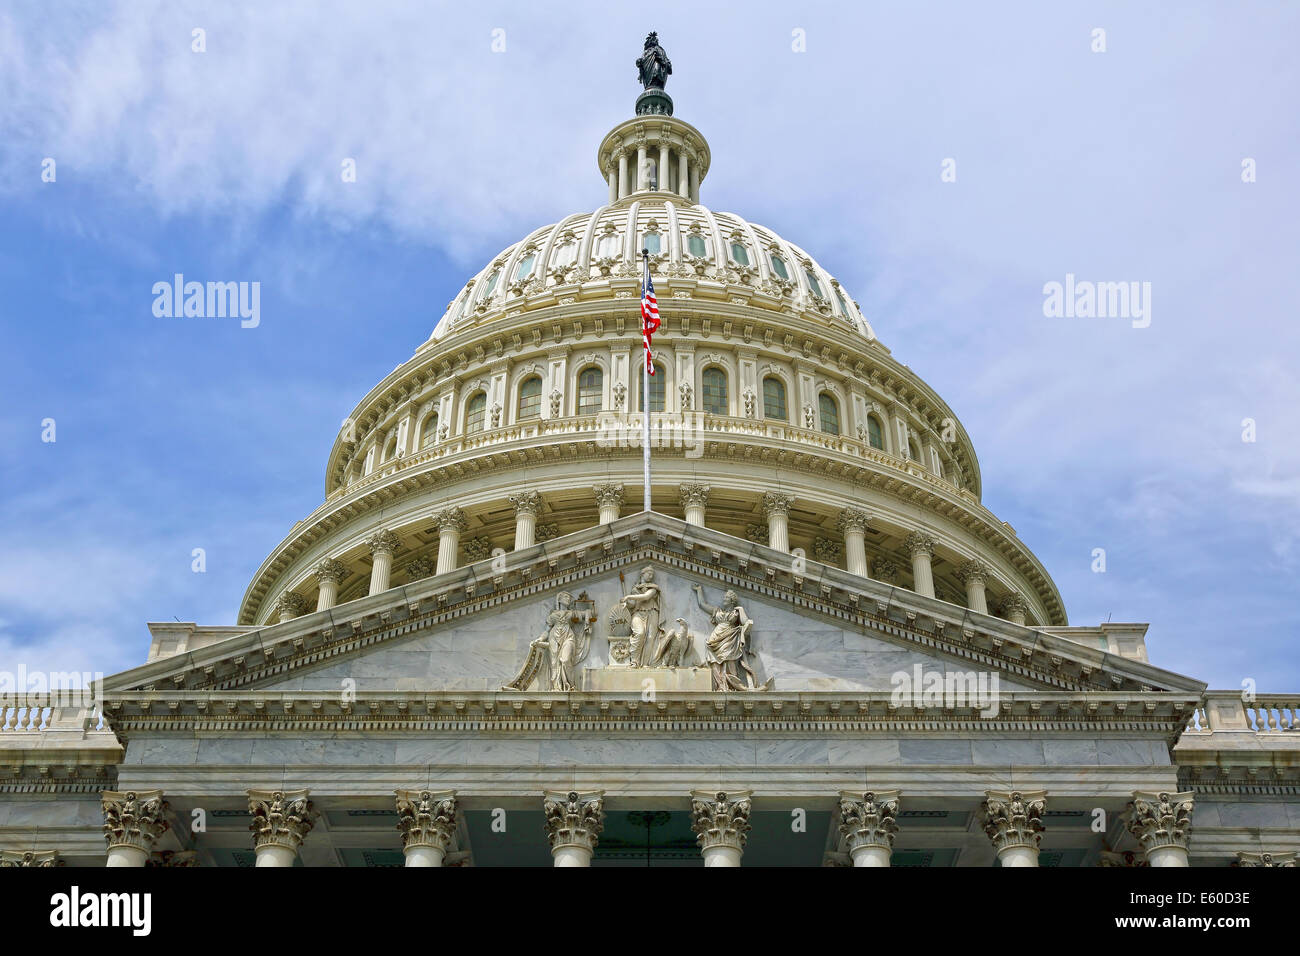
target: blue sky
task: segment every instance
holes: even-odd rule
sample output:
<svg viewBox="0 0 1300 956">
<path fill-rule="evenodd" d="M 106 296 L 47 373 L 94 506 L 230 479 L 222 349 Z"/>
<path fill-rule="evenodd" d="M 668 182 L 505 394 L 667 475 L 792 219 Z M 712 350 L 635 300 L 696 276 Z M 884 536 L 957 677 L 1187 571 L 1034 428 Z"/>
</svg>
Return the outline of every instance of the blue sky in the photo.
<svg viewBox="0 0 1300 956">
<path fill-rule="evenodd" d="M 0 667 L 113 672 L 144 660 L 150 619 L 230 623 L 251 573 L 294 523 L 322 501 L 325 459 L 340 421 L 366 391 L 419 345 L 468 275 L 528 230 L 605 201 L 594 153 L 604 131 L 630 115 L 637 88 L 633 64 L 646 30 L 657 29 L 676 69 L 669 85 L 680 115 L 709 137 L 714 163 L 701 191 L 704 204 L 768 225 L 815 254 L 847 287 L 893 354 L 923 376 L 959 414 L 979 453 L 986 503 L 1038 553 L 1060 588 L 1073 624 L 1148 620 L 1152 662 L 1229 689 L 1253 678 L 1263 692 L 1300 691 L 1295 577 L 1300 569 L 1300 335 L 1297 331 L 1300 129 L 1295 103 L 1300 8 L 1287 4 L 747 4 L 741 9 L 660 2 L 652 17 L 627 4 L 309 4 L 17 3 L 0 12 L 0 311 L 4 324 L 0 457 Z M 262 323 L 154 317 L 152 286 L 178 272 L 199 280 L 260 281 Z M 1043 317 L 1043 284 L 1065 278 L 1152 283 L 1152 321 Z M 341 182 L 340 162 L 356 159 L 357 183 Z M 206 550 L 207 572 L 191 572 L 192 549 Z M 1106 573 L 1091 571 L 1093 548 L 1106 549 Z M 57 442 L 40 441 L 44 418 L 56 420 Z M 206 30 L 206 53 L 191 51 L 193 28 Z M 1244 158 L 1256 160 L 1257 182 L 1241 182 Z M 1242 419 L 1256 420 L 1257 441 L 1242 442 Z M 56 181 L 41 182 L 44 158 L 56 160 Z M 946 158 L 956 160 L 956 182 L 940 181 Z M 1105 29 L 1106 52 L 1092 52 L 1094 28 Z"/>
</svg>

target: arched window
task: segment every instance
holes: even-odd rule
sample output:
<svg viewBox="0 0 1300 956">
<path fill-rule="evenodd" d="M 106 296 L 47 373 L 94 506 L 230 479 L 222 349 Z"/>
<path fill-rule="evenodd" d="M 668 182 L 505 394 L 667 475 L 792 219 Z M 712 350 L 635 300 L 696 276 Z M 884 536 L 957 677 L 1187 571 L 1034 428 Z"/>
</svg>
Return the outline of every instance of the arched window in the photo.
<svg viewBox="0 0 1300 956">
<path fill-rule="evenodd" d="M 520 260 L 516 271 L 515 280 L 521 281 L 531 275 L 535 261 L 535 253 L 531 252 Z"/>
<path fill-rule="evenodd" d="M 763 400 L 764 418 L 782 421 L 788 421 L 788 411 L 785 385 L 780 379 L 774 376 L 769 376 L 763 379 Z"/>
<path fill-rule="evenodd" d="M 483 431 L 486 406 L 486 392 L 480 391 L 469 399 L 466 408 L 465 431 L 467 435 Z"/>
<path fill-rule="evenodd" d="M 721 368 L 711 367 L 704 370 L 702 377 L 702 405 L 705 412 L 716 415 L 727 415 L 729 411 L 726 374 Z"/>
<path fill-rule="evenodd" d="M 822 432 L 832 435 L 840 435 L 840 424 L 838 404 L 832 395 L 823 391 L 819 396 L 820 427 Z"/>
<path fill-rule="evenodd" d="M 597 414 L 603 408 L 603 372 L 598 366 L 589 366 L 580 372 L 578 379 L 578 402 L 577 415 Z"/>
<path fill-rule="evenodd" d="M 382 461 L 386 462 L 396 457 L 397 449 L 397 438 L 395 435 L 388 440 L 385 448 Z"/>
<path fill-rule="evenodd" d="M 738 241 L 731 242 L 730 250 L 733 261 L 742 266 L 748 266 L 750 263 L 747 250 L 744 244 Z"/>
<path fill-rule="evenodd" d="M 498 268 L 492 273 L 484 287 L 483 291 L 480 297 L 480 301 L 485 301 L 490 298 L 494 291 L 502 270 Z"/>
<path fill-rule="evenodd" d="M 649 376 L 650 412 L 664 412 L 666 408 L 666 374 L 663 364 L 655 363 L 655 375 Z M 645 366 L 641 364 L 641 378 L 639 383 L 640 389 L 638 393 L 638 410 L 644 411 Z"/>
<path fill-rule="evenodd" d="M 431 446 L 437 441 L 438 415 L 435 410 L 425 417 L 421 426 L 421 437 L 420 444 L 423 449 Z"/>
<path fill-rule="evenodd" d="M 908 442 L 908 454 L 910 459 L 919 463 L 921 460 L 917 444 L 916 444 L 915 440 L 909 437 Z"/>
<path fill-rule="evenodd" d="M 867 419 L 868 440 L 871 447 L 884 451 L 883 431 L 882 427 L 878 419 L 873 415 L 869 415 Z"/>
<path fill-rule="evenodd" d="M 815 297 L 822 298 L 823 294 L 819 283 L 811 268 L 805 268 L 805 276 L 808 282 L 810 290 Z"/>
<path fill-rule="evenodd" d="M 540 376 L 533 376 L 528 378 L 520 385 L 517 406 L 517 420 L 521 421 L 540 417 L 541 406 L 542 380 Z"/>
<path fill-rule="evenodd" d="M 770 256 L 770 262 L 773 270 L 783 281 L 789 281 L 790 277 L 785 261 L 779 254 L 773 252 Z"/>
</svg>

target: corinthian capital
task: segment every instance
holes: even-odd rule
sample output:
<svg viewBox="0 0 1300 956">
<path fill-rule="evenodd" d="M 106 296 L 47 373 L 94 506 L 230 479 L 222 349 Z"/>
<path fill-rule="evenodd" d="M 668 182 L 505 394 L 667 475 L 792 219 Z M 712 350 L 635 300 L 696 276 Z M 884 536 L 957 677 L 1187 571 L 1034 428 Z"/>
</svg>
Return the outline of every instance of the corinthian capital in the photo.
<svg viewBox="0 0 1300 956">
<path fill-rule="evenodd" d="M 312 803 L 308 798 L 309 790 L 279 791 L 249 789 L 247 793 L 250 813 L 254 819 L 248 828 L 254 833 L 254 848 L 271 845 L 288 848 L 296 852 L 313 827 L 317 816 Z"/>
<path fill-rule="evenodd" d="M 889 582 L 893 582 L 896 578 L 900 570 L 899 566 L 894 562 L 886 559 L 875 562 L 873 565 L 873 577 L 880 581 Z"/>
<path fill-rule="evenodd" d="M 399 538 L 391 532 L 386 530 L 381 530 L 370 536 L 366 543 L 372 555 L 381 552 L 385 552 L 391 555 L 395 553 L 399 546 Z"/>
<path fill-rule="evenodd" d="M 546 791 L 543 795 L 543 804 L 546 831 L 553 852 L 563 847 L 574 846 L 593 852 L 603 828 L 604 815 L 603 800 L 603 791 L 583 793 L 571 791 L 566 793 Z"/>
<path fill-rule="evenodd" d="M 1297 852 L 1273 853 L 1254 853 L 1243 851 L 1238 851 L 1238 866 L 1249 867 L 1291 868 L 1297 867 Z"/>
<path fill-rule="evenodd" d="M 0 868 L 22 868 L 29 867 L 40 868 L 65 866 L 64 861 L 60 859 L 59 850 L 37 851 L 16 851 L 2 850 L 0 854 Z"/>
<path fill-rule="evenodd" d="M 763 506 L 764 512 L 769 518 L 775 514 L 787 515 L 794 501 L 794 496 L 772 492 L 768 492 L 763 495 Z"/>
<path fill-rule="evenodd" d="M 462 534 L 468 527 L 468 521 L 464 512 L 459 508 L 448 508 L 439 512 L 434 516 L 434 520 L 438 527 L 440 532 L 446 532 L 453 531 Z"/>
<path fill-rule="evenodd" d="M 1135 791 L 1128 809 L 1127 828 L 1149 854 L 1151 850 L 1163 847 L 1175 847 L 1186 848 L 1193 809 L 1194 795 L 1191 791 L 1179 793 Z"/>
<path fill-rule="evenodd" d="M 307 610 L 308 604 L 305 598 L 299 593 L 292 591 L 287 591 L 280 596 L 277 602 L 280 620 L 285 621 L 301 615 Z"/>
<path fill-rule="evenodd" d="M 933 555 L 935 544 L 933 537 L 926 532 L 919 530 L 915 530 L 908 534 L 903 543 L 904 549 L 911 557 L 921 553 L 929 556 Z"/>
<path fill-rule="evenodd" d="M 900 790 L 859 793 L 848 791 L 841 792 L 840 809 L 841 815 L 840 832 L 846 842 L 850 854 L 860 847 L 872 846 L 892 850 L 895 835 L 898 831 L 896 817 L 898 813 Z"/>
<path fill-rule="evenodd" d="M 965 560 L 957 569 L 956 576 L 964 583 L 968 583 L 972 580 L 986 581 L 992 572 L 987 564 L 977 559 Z"/>
<path fill-rule="evenodd" d="M 347 576 L 348 570 L 344 564 L 334 559 L 326 559 L 318 564 L 315 569 L 315 574 L 319 581 L 331 580 L 337 583 Z"/>
<path fill-rule="evenodd" d="M 517 516 L 521 514 L 530 514 L 534 516 L 540 514 L 542 501 L 540 493 L 535 492 L 525 492 L 509 496 L 509 500 L 514 509 Z"/>
<path fill-rule="evenodd" d="M 692 505 L 707 506 L 710 489 L 709 485 L 684 483 L 679 485 L 679 496 L 680 504 L 684 507 Z"/>
<path fill-rule="evenodd" d="M 1016 592 L 1010 592 L 1001 601 L 1000 606 L 1002 613 L 1009 617 L 1015 614 L 1026 614 L 1028 610 L 1028 604 L 1022 596 Z"/>
<path fill-rule="evenodd" d="M 433 562 L 428 557 L 422 557 L 411 561 L 405 565 L 405 569 L 411 581 L 416 581 L 429 577 L 434 573 L 435 567 Z"/>
<path fill-rule="evenodd" d="M 621 507 L 624 502 L 625 493 L 623 484 L 613 483 L 604 483 L 593 486 L 593 490 L 597 506 L 616 505 Z"/>
<path fill-rule="evenodd" d="M 865 532 L 871 517 L 866 511 L 852 507 L 847 507 L 840 512 L 836 524 L 837 529 L 842 533 L 853 531 Z"/>
<path fill-rule="evenodd" d="M 1014 791 L 1008 792 L 986 791 L 986 800 L 980 805 L 980 815 L 984 830 L 997 852 L 1010 847 L 1025 847 L 1037 850 L 1044 828 L 1042 818 L 1045 813 L 1045 791 Z"/>
<path fill-rule="evenodd" d="M 691 802 L 693 822 L 692 827 L 697 836 L 697 842 L 702 850 L 718 847 L 727 847 L 740 851 L 744 849 L 750 827 L 749 818 L 751 811 L 750 791 L 728 792 L 692 791 Z"/>
<path fill-rule="evenodd" d="M 170 827 L 164 816 L 168 807 L 161 790 L 143 791 L 103 791 L 101 795 L 105 821 L 103 829 L 108 847 L 126 846 L 138 849 L 147 854 L 151 852 L 153 843 Z"/>
<path fill-rule="evenodd" d="M 396 790 L 396 807 L 399 818 L 397 828 L 401 833 L 404 849 L 420 846 L 434 847 L 446 851 L 457 829 L 455 791 Z"/>
</svg>

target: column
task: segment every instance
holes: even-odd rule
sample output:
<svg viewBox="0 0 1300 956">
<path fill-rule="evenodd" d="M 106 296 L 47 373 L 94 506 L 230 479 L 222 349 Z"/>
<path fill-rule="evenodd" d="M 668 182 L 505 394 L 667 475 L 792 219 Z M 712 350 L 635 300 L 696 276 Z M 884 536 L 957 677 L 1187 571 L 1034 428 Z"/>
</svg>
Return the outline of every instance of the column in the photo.
<svg viewBox="0 0 1300 956">
<path fill-rule="evenodd" d="M 768 523 L 768 543 L 770 547 L 785 553 L 789 553 L 788 514 L 794 500 L 793 496 L 770 492 L 763 495 L 763 507 Z"/>
<path fill-rule="evenodd" d="M 254 819 L 249 828 L 254 833 L 255 867 L 292 867 L 305 836 L 313 829 L 317 815 L 309 798 L 309 790 L 279 791 L 251 789 L 247 791 L 250 813 Z"/>
<path fill-rule="evenodd" d="M 860 793 L 842 791 L 840 795 L 840 832 L 845 841 L 854 867 L 889 867 L 894 837 L 898 830 L 896 819 L 898 813 L 900 790 Z"/>
<path fill-rule="evenodd" d="M 442 867 L 446 853 L 454 838 L 457 825 L 455 791 L 396 790 L 396 806 L 399 819 L 397 827 L 401 833 L 406 867 Z"/>
<path fill-rule="evenodd" d="M 103 791 L 101 795 L 105 822 L 103 828 L 107 844 L 107 867 L 145 867 L 154 843 L 170 827 L 165 817 L 168 807 L 161 790 L 144 791 Z"/>
<path fill-rule="evenodd" d="M 987 579 L 991 572 L 989 567 L 983 562 L 977 559 L 972 559 L 962 563 L 957 570 L 957 577 L 965 584 L 967 596 L 967 606 L 970 610 L 983 614 L 988 614 L 985 586 Z"/>
<path fill-rule="evenodd" d="M 687 198 L 690 201 L 698 204 L 699 200 L 699 168 L 697 164 L 691 164 L 689 178 L 690 186 Z"/>
<path fill-rule="evenodd" d="M 468 528 L 468 521 L 463 511 L 458 508 L 448 508 L 433 516 L 439 529 L 439 547 L 437 559 L 437 574 L 441 574 L 454 570 L 457 566 L 460 535 Z"/>
<path fill-rule="evenodd" d="M 1278 853 L 1238 851 L 1237 856 L 1237 865 L 1243 867 L 1290 868 L 1297 868 L 1297 859 L 1300 855 L 1292 851 Z"/>
<path fill-rule="evenodd" d="M 866 512 L 860 509 L 849 507 L 840 512 L 837 522 L 837 528 L 843 533 L 847 568 L 850 573 L 863 577 L 869 577 L 869 569 L 865 546 L 865 535 L 870 517 Z"/>
<path fill-rule="evenodd" d="M 1025 626 L 1028 604 L 1021 595 L 1013 591 L 1002 599 L 1001 606 L 1002 612 L 1006 619 L 1014 624 Z"/>
<path fill-rule="evenodd" d="M 614 483 L 594 485 L 593 490 L 599 510 L 599 524 L 603 525 L 611 523 L 619 518 L 621 507 L 624 501 L 624 488 L 622 484 Z"/>
<path fill-rule="evenodd" d="M 683 199 L 689 199 L 689 185 L 688 162 L 687 154 L 684 149 L 678 149 L 679 172 L 678 193 Z"/>
<path fill-rule="evenodd" d="M 318 580 L 319 592 L 317 611 L 324 610 L 333 607 L 337 602 L 338 585 L 348 572 L 346 566 L 334 559 L 328 559 L 323 561 L 316 567 L 315 572 Z"/>
<path fill-rule="evenodd" d="M 1126 813 L 1126 827 L 1143 848 L 1148 864 L 1152 867 L 1188 867 L 1188 834 L 1193 810 L 1194 796 L 1192 792 L 1169 793 L 1163 792 L 1135 791 Z"/>
<path fill-rule="evenodd" d="M 619 152 L 618 161 L 618 194 L 620 199 L 629 194 L 628 171 L 628 158 L 626 150 Z"/>
<path fill-rule="evenodd" d="M 391 572 L 392 558 L 399 545 L 399 540 L 396 535 L 386 530 L 381 530 L 366 540 L 372 556 L 372 571 L 369 589 L 369 594 L 377 594 L 389 589 Z"/>
<path fill-rule="evenodd" d="M 305 613 L 308 605 L 306 600 L 302 595 L 292 591 L 288 591 L 281 595 L 277 603 L 280 622 L 285 622 Z"/>
<path fill-rule="evenodd" d="M 608 203 L 612 204 L 618 200 L 618 181 L 616 171 L 612 163 L 606 165 L 605 170 L 609 190 Z"/>
<path fill-rule="evenodd" d="M 516 522 L 514 550 L 522 550 L 533 546 L 535 542 L 536 519 L 541 509 L 542 500 L 538 492 L 525 492 L 520 494 L 510 496 L 509 501 L 515 510 Z"/>
<path fill-rule="evenodd" d="M 746 791 L 719 792 L 691 791 L 693 825 L 706 867 L 737 867 L 741 865 L 741 858 L 750 828 L 751 792 Z"/>
<path fill-rule="evenodd" d="M 913 565 L 914 586 L 913 590 L 917 593 L 933 598 L 935 595 L 931 564 L 934 547 L 934 539 L 926 532 L 917 530 L 910 533 L 904 541 L 904 550 L 910 554 Z"/>
<path fill-rule="evenodd" d="M 603 791 L 579 792 L 546 791 L 543 795 L 543 808 L 545 816 L 545 826 L 555 867 L 584 867 L 589 866 L 604 821 Z"/>
<path fill-rule="evenodd" d="M 64 862 L 60 860 L 60 854 L 58 850 L 34 851 L 0 850 L 0 868 L 42 868 L 63 866 Z"/>
<path fill-rule="evenodd" d="M 982 825 L 994 848 L 1003 867 L 1037 867 L 1039 846 L 1044 826 L 1041 819 L 1045 813 L 1045 791 L 1019 791 L 1003 792 L 989 790 L 979 808 Z"/>
<path fill-rule="evenodd" d="M 646 188 L 648 184 L 645 179 L 646 171 L 647 148 L 644 144 L 637 148 L 637 154 L 635 176 L 635 190 L 639 191 Z"/>
<path fill-rule="evenodd" d="M 679 486 L 680 502 L 685 511 L 685 520 L 687 524 L 701 527 L 705 526 L 705 510 L 710 489 L 709 485 L 684 483 Z"/>
<path fill-rule="evenodd" d="M 669 148 L 666 140 L 662 140 L 659 149 L 659 160 L 657 170 L 657 175 L 658 179 L 657 186 L 660 191 L 668 191 L 670 179 L 669 160 Z"/>
</svg>

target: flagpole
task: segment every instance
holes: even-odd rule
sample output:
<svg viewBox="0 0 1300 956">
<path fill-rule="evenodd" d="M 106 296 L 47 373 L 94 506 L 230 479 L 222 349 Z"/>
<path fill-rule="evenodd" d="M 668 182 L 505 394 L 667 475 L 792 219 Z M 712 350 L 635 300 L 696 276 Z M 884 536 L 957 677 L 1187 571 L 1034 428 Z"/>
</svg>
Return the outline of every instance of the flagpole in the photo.
<svg viewBox="0 0 1300 956">
<path fill-rule="evenodd" d="M 652 510 L 651 503 L 651 479 L 650 416 L 651 412 L 650 397 L 650 371 L 653 367 L 652 352 L 647 351 L 646 362 L 643 368 L 643 417 L 644 421 L 643 444 L 644 494 L 644 511 L 648 513 Z M 648 249 L 642 249 L 644 271 L 643 284 L 643 295 L 649 275 Z"/>
</svg>

